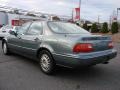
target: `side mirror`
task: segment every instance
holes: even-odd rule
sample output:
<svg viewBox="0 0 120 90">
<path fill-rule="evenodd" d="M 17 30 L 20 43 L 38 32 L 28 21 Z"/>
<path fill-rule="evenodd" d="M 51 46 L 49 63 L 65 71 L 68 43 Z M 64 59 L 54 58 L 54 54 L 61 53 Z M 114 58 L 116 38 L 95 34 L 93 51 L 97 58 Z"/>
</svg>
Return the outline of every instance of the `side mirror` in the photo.
<svg viewBox="0 0 120 90">
<path fill-rule="evenodd" d="M 16 35 L 18 34 L 14 31 L 12 31 L 8 32 L 12 35 L 18 36 Z"/>
</svg>

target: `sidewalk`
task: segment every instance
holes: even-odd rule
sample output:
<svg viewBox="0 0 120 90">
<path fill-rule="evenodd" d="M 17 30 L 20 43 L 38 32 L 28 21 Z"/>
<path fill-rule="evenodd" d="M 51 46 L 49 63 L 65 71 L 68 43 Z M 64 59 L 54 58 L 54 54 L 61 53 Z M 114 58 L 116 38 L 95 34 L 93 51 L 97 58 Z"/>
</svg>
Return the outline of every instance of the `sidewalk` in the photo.
<svg viewBox="0 0 120 90">
<path fill-rule="evenodd" d="M 118 33 L 113 35 L 112 34 L 112 39 L 115 43 L 116 42 L 120 43 L 120 33 Z"/>
</svg>

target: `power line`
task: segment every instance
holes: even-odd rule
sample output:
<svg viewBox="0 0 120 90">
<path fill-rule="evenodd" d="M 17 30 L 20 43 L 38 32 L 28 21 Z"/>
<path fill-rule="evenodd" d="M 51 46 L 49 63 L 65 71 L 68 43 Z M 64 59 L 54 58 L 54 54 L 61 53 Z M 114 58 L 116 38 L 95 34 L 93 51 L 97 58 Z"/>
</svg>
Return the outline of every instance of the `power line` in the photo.
<svg viewBox="0 0 120 90">
<path fill-rule="evenodd" d="M 1 6 L 0 4 L 0 10 L 3 11 L 8 12 L 9 11 L 14 12 L 15 10 L 19 12 L 19 13 L 23 13 L 24 14 L 28 13 L 40 16 L 44 15 L 47 16 L 57 16 L 66 18 L 70 18 L 72 16 L 63 15 L 51 14 L 39 12 L 32 11 L 21 9 L 11 7 L 5 6 Z"/>
</svg>

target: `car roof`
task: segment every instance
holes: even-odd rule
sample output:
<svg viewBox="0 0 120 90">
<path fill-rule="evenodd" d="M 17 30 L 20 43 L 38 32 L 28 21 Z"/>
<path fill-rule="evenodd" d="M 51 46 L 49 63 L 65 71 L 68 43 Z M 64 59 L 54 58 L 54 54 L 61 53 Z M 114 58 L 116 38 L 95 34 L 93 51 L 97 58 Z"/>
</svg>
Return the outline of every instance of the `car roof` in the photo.
<svg viewBox="0 0 120 90">
<path fill-rule="evenodd" d="M 68 23 L 70 22 L 64 21 L 53 21 L 49 20 L 47 21 L 30 21 L 33 22 L 45 22 L 43 23 L 52 22 L 59 22 Z"/>
</svg>

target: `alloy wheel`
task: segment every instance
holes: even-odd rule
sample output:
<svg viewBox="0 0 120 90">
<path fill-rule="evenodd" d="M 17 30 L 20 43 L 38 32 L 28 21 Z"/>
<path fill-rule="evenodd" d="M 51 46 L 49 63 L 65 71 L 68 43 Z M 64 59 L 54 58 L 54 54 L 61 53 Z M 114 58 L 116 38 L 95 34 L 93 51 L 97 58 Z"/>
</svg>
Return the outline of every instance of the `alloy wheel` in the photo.
<svg viewBox="0 0 120 90">
<path fill-rule="evenodd" d="M 41 57 L 41 58 L 40 62 L 41 60 L 40 64 L 41 62 L 41 67 L 45 72 L 49 71 L 50 67 L 50 59 L 48 55 L 47 54 L 43 54 Z"/>
</svg>

